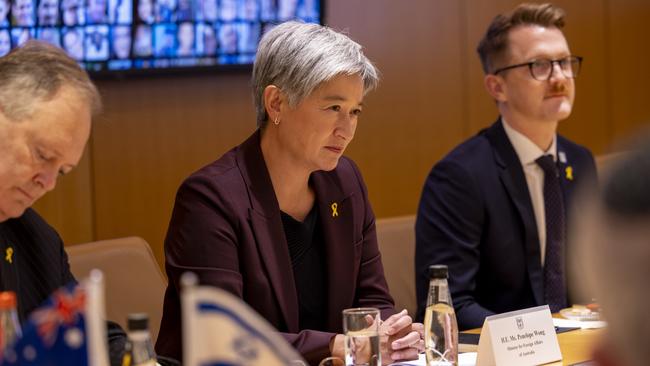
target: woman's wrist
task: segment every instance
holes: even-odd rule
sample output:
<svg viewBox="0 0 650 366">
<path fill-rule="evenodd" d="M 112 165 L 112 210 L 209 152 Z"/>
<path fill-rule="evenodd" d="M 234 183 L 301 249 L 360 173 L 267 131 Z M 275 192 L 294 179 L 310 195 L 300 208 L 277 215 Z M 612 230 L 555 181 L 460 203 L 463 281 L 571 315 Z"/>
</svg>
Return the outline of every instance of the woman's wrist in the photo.
<svg viewBox="0 0 650 366">
<path fill-rule="evenodd" d="M 329 347 L 331 356 L 334 357 L 338 357 L 342 359 L 344 359 L 344 335 L 340 334 L 336 334 L 335 336 L 331 338 Z"/>
</svg>

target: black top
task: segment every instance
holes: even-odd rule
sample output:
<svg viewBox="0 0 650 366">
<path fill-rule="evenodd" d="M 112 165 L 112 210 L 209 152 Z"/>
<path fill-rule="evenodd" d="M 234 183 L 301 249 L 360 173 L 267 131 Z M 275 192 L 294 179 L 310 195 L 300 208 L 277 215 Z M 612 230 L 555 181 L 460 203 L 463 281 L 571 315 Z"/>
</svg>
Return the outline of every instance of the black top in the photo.
<svg viewBox="0 0 650 366">
<path fill-rule="evenodd" d="M 303 222 L 298 221 L 286 213 L 281 212 L 281 217 L 290 255 L 295 284 L 298 296 L 299 312 L 299 329 L 325 329 L 325 320 L 327 316 L 325 295 L 327 288 L 324 259 L 325 257 L 324 248 L 317 207 L 315 204 Z"/>
</svg>

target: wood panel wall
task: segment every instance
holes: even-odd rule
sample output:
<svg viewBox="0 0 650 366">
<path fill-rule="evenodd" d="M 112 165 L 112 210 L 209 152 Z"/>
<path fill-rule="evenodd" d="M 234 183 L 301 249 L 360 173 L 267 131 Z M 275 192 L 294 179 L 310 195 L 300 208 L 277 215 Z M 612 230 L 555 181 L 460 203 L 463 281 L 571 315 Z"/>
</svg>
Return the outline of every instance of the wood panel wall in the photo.
<svg viewBox="0 0 650 366">
<path fill-rule="evenodd" d="M 377 216 L 381 217 L 415 213 L 423 181 L 432 165 L 454 146 L 496 120 L 496 108 L 483 89 L 482 74 L 475 47 L 494 14 L 511 9 L 517 2 L 509 0 L 328 0 L 326 4 L 327 24 L 345 31 L 365 47 L 367 54 L 381 70 L 382 80 L 378 89 L 370 94 L 354 141 L 347 152 L 359 165 L 364 175 Z M 239 143 L 255 129 L 248 71 L 97 81 L 105 103 L 105 113 L 96 121 L 86 157 L 76 172 L 62 179 L 59 188 L 38 203 L 37 207 L 68 243 L 73 243 L 132 235 L 142 236 L 150 243 L 159 261 L 163 263 L 162 245 L 176 189 L 184 177 Z M 647 66 L 650 50 L 645 44 L 646 23 L 650 16 L 650 3 L 646 0 L 561 0 L 556 3 L 567 10 L 566 36 L 574 53 L 585 57 L 583 72 L 577 82 L 577 97 L 573 115 L 560 126 L 561 133 L 589 147 L 597 154 L 605 152 L 615 139 L 628 134 L 650 121 L 650 70 Z"/>
</svg>

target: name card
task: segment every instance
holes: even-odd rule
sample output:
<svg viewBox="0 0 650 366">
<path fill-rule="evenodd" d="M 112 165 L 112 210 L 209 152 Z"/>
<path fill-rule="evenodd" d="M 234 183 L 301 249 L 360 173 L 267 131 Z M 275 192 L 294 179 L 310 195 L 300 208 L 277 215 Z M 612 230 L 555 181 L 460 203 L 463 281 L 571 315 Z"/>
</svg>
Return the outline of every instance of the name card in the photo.
<svg viewBox="0 0 650 366">
<path fill-rule="evenodd" d="M 486 317 L 480 336 L 476 366 L 527 365 L 538 365 L 561 360 L 562 358 L 549 307 L 545 305 Z"/>
</svg>

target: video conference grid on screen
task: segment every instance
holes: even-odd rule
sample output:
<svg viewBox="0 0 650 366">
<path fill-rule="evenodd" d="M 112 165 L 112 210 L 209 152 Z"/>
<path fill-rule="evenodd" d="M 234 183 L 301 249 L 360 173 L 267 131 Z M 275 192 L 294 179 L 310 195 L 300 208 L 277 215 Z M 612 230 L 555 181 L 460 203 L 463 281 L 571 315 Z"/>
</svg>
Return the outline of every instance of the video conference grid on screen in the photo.
<svg viewBox="0 0 650 366">
<path fill-rule="evenodd" d="M 0 57 L 33 37 L 60 46 L 90 71 L 98 72 L 118 70 L 178 68 L 203 66 L 252 63 L 260 35 L 276 23 L 291 19 L 301 19 L 308 22 L 321 22 L 321 0 L 0 0 Z"/>
</svg>

